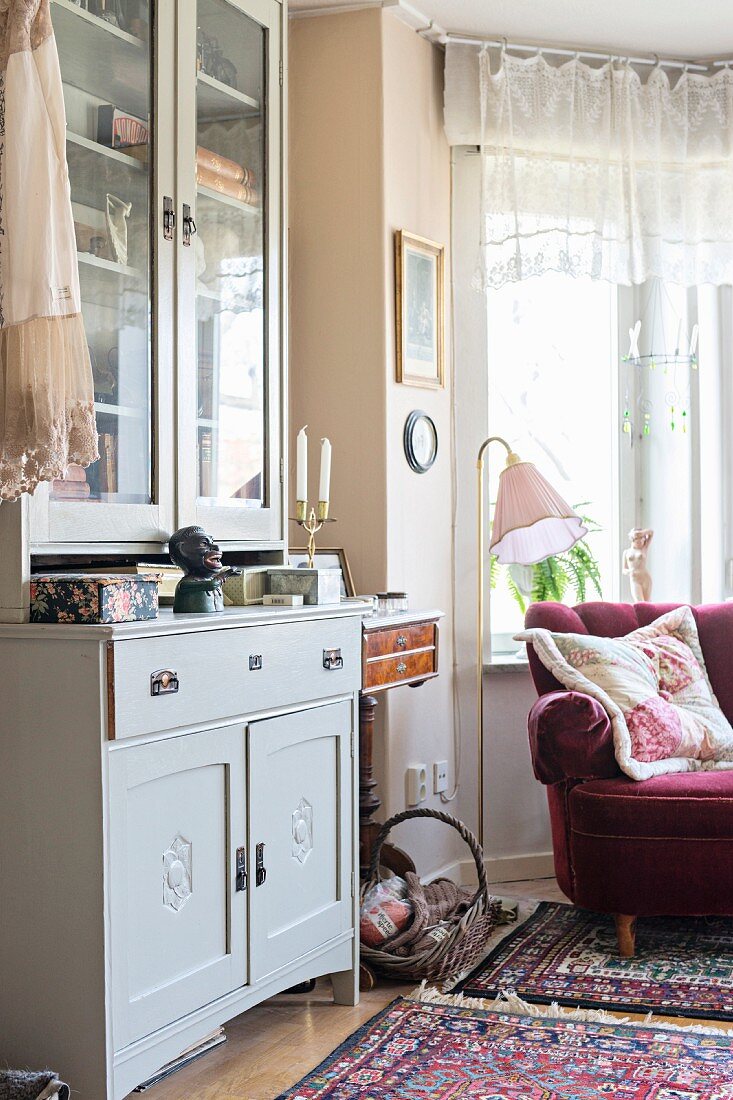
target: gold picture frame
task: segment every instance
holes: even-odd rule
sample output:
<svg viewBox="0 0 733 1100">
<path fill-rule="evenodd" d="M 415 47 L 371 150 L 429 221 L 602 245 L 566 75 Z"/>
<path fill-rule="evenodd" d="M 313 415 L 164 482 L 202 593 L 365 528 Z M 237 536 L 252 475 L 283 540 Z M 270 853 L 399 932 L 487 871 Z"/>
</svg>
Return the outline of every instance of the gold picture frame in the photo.
<svg viewBox="0 0 733 1100">
<path fill-rule="evenodd" d="M 403 230 L 396 230 L 395 235 L 395 321 L 396 343 L 396 379 L 398 383 L 424 388 L 439 389 L 445 386 L 445 250 L 444 246 Z"/>
<path fill-rule="evenodd" d="M 345 549 L 339 548 L 317 547 L 315 551 L 314 564 L 316 568 L 340 568 L 342 576 L 342 596 L 352 597 L 356 594 L 352 576 Z M 307 550 L 301 547 L 295 548 L 290 547 L 289 552 L 289 561 L 292 568 L 304 567 L 307 562 Z"/>
</svg>

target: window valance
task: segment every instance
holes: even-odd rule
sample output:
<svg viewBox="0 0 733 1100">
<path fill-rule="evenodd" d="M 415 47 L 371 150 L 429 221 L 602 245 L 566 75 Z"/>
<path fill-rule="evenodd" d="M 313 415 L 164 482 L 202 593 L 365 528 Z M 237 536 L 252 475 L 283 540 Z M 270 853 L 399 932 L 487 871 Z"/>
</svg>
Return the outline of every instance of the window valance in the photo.
<svg viewBox="0 0 733 1100">
<path fill-rule="evenodd" d="M 639 284 L 653 276 L 684 285 L 733 283 L 733 73 L 725 67 L 704 75 L 687 71 L 670 78 L 663 67 L 655 66 L 645 79 L 628 62 L 613 61 L 594 67 L 575 59 L 553 66 L 541 53 L 525 59 L 503 52 L 498 56 L 485 49 L 448 43 L 446 59 L 445 124 L 450 144 L 476 144 L 482 156 L 479 284 L 490 288 L 552 270 L 624 284 Z"/>
</svg>

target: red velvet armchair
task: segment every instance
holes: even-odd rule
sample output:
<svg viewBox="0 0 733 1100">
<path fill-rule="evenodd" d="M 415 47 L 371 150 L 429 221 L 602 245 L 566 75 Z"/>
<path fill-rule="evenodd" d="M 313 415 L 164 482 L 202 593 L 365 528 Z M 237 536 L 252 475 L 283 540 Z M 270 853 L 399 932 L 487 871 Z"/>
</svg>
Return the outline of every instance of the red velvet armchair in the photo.
<svg viewBox="0 0 733 1100">
<path fill-rule="evenodd" d="M 529 645 L 530 668 L 539 697 L 529 716 L 529 738 L 535 776 L 547 786 L 556 876 L 561 888 L 578 907 L 615 914 L 620 954 L 633 956 L 637 915 L 733 915 L 733 771 L 670 774 L 639 782 L 626 778 L 615 762 L 611 726 L 603 708 L 591 697 L 564 689 L 541 663 Z M 556 603 L 539 603 L 529 607 L 525 626 L 610 637 L 622 636 L 649 623 L 678 604 L 620 604 L 593 602 L 572 608 Z M 693 607 L 702 648 L 712 686 L 729 721 L 733 719 L 733 607 L 733 603 Z"/>
</svg>

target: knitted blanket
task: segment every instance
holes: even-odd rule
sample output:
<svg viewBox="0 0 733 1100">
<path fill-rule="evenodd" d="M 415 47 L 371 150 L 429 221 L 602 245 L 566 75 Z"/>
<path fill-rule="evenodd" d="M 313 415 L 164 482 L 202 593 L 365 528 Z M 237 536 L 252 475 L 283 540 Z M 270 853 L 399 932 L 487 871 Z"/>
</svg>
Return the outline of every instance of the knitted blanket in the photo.
<svg viewBox="0 0 733 1100">
<path fill-rule="evenodd" d="M 406 929 L 383 945 L 382 950 L 404 957 L 420 953 L 441 940 L 449 930 L 469 909 L 475 895 L 475 888 L 458 885 L 448 878 L 440 878 L 423 885 L 415 873 L 407 872 L 404 876 L 408 886 L 407 898 L 413 906 L 414 917 Z"/>
</svg>

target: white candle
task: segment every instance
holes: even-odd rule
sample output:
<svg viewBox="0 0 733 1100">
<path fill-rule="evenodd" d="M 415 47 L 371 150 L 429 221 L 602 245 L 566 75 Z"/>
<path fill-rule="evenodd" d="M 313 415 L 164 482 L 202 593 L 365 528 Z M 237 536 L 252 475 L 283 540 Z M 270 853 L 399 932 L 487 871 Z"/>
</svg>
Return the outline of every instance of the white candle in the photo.
<svg viewBox="0 0 733 1100">
<path fill-rule="evenodd" d="M 297 465 L 296 466 L 296 498 L 300 501 L 307 501 L 308 497 L 307 452 L 307 446 L 308 444 L 306 432 L 307 424 L 299 432 L 297 437 L 296 454 Z"/>
<path fill-rule="evenodd" d="M 332 450 L 330 442 L 328 438 L 321 439 L 321 458 L 319 492 L 318 501 L 326 502 L 330 500 L 330 487 L 331 465 Z"/>
<path fill-rule="evenodd" d="M 693 327 L 691 336 L 689 352 L 690 356 L 694 356 L 696 352 L 699 334 L 699 326 L 696 322 Z"/>
</svg>

